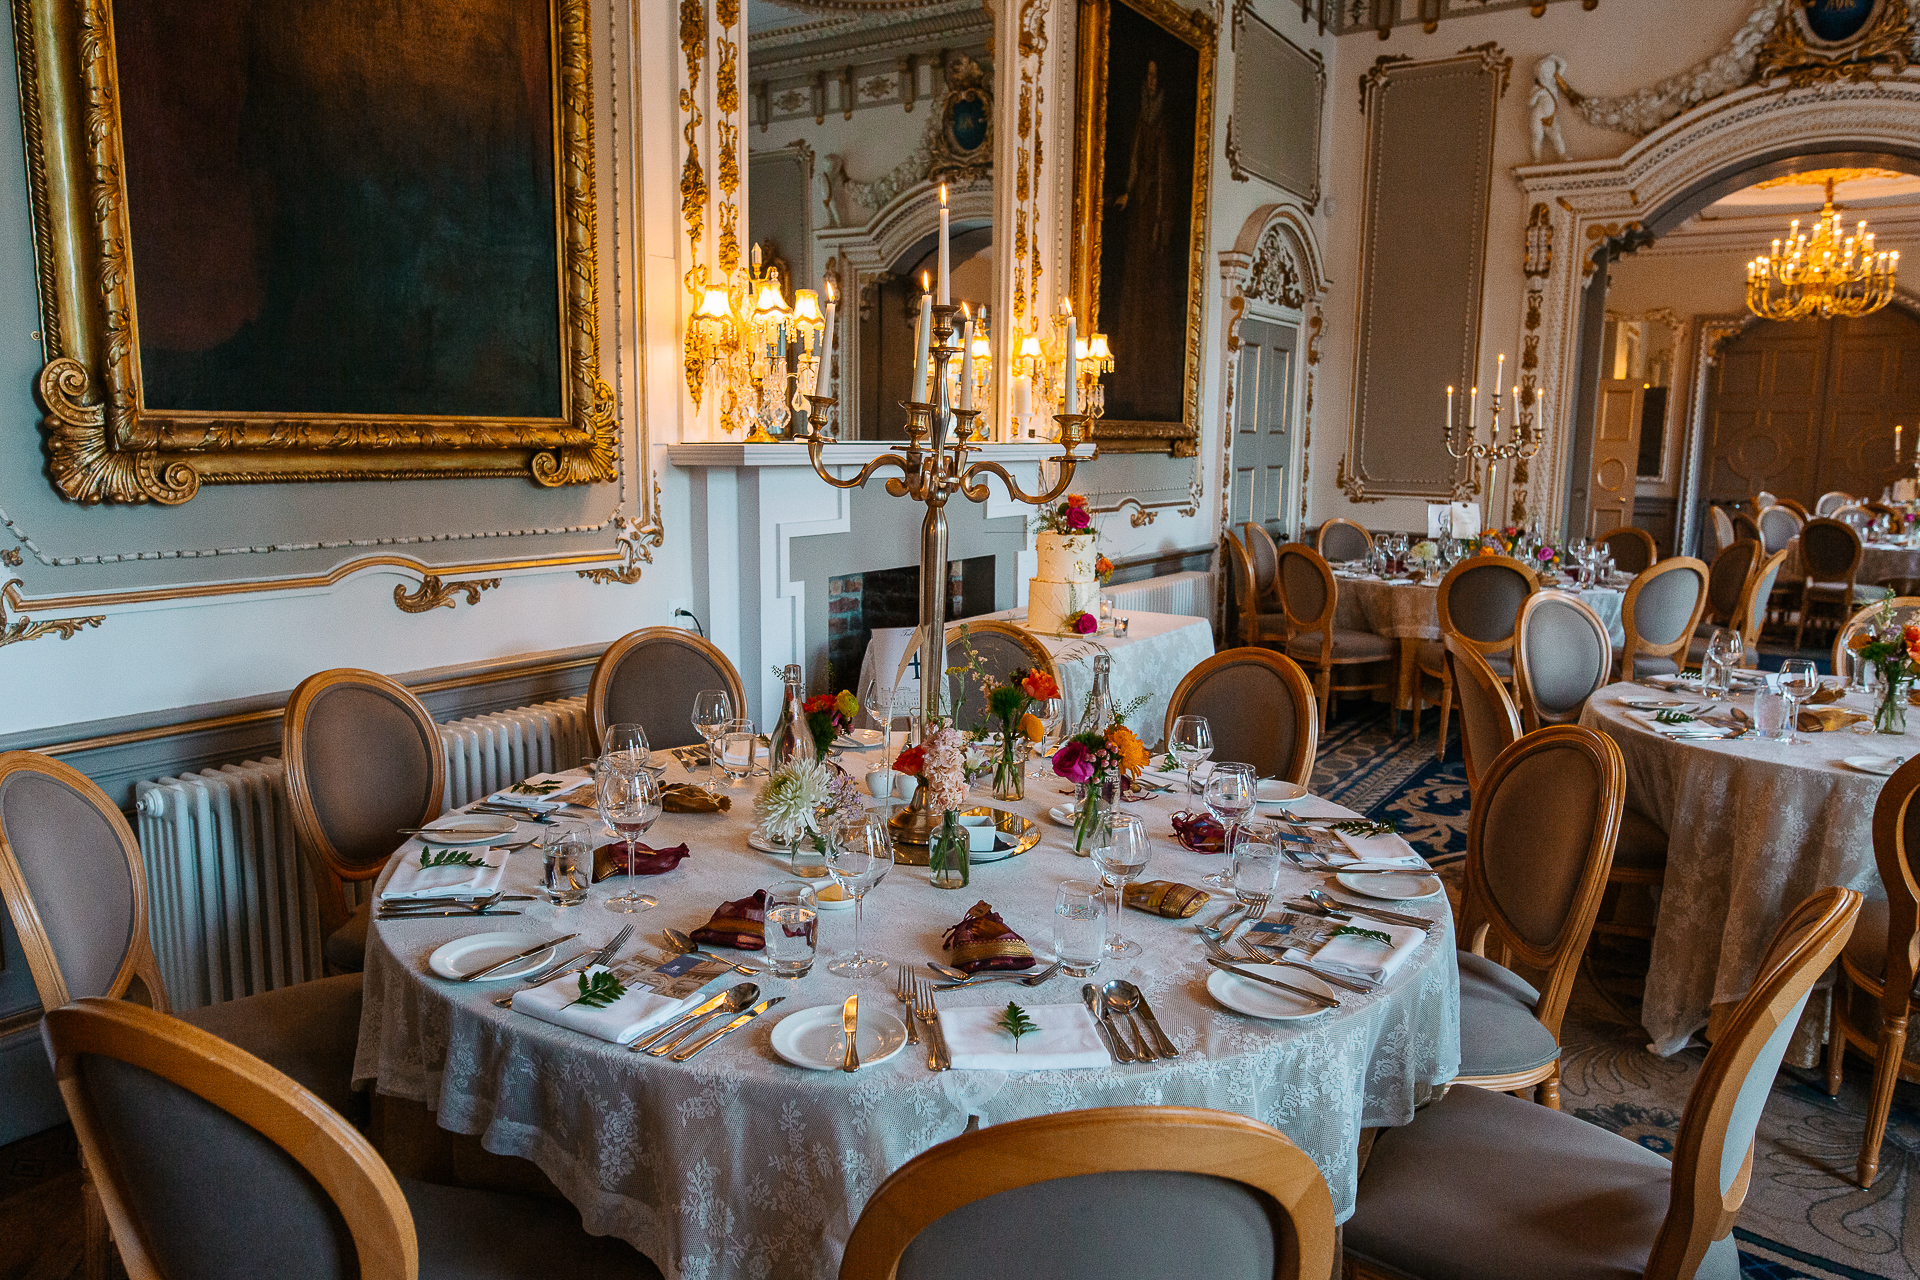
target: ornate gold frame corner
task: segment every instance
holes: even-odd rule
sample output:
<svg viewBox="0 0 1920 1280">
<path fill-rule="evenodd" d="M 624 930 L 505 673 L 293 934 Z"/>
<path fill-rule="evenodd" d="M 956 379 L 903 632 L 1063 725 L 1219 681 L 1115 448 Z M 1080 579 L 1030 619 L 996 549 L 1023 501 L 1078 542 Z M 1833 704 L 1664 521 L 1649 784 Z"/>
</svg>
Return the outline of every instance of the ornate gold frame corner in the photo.
<svg viewBox="0 0 1920 1280">
<path fill-rule="evenodd" d="M 1096 213 L 1104 177 L 1104 144 L 1106 124 L 1106 64 L 1108 17 L 1113 3 L 1123 3 L 1198 51 L 1193 194 L 1191 214 L 1182 420 L 1178 422 L 1151 422 L 1098 418 L 1092 424 L 1091 439 L 1103 453 L 1164 453 L 1177 458 L 1198 457 L 1200 442 L 1200 391 L 1205 312 L 1206 249 L 1208 242 L 1218 22 L 1203 9 L 1182 7 L 1173 0 L 1079 0 L 1074 170 L 1070 250 L 1071 292 L 1077 314 L 1098 319 L 1102 225 Z"/>
<path fill-rule="evenodd" d="M 51 477 L 57 491 L 70 501 L 177 504 L 189 501 L 203 484 L 518 476 L 546 486 L 614 481 L 619 476 L 620 433 L 611 389 L 600 373 L 590 15 L 586 0 L 551 0 L 557 223 L 563 350 L 562 413 L 554 419 L 159 411 L 142 404 L 111 0 L 11 0 L 34 234 L 45 365 L 37 380 Z"/>
</svg>

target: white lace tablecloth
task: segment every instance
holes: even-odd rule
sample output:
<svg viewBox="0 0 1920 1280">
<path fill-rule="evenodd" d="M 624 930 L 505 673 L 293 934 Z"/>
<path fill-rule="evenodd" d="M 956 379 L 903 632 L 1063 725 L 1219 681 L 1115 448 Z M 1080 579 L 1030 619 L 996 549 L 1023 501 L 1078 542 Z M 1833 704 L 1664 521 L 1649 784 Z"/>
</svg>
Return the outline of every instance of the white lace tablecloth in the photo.
<svg viewBox="0 0 1920 1280">
<path fill-rule="evenodd" d="M 1621 682 L 1599 690 L 1589 701 L 1580 722 L 1605 733 L 1620 746 L 1628 772 L 1628 802 L 1669 832 L 1669 850 L 1641 1016 L 1657 1054 L 1672 1054 L 1708 1023 L 1712 1009 L 1744 998 L 1774 930 L 1792 907 L 1817 889 L 1838 884 L 1882 899 L 1871 841 L 1872 810 L 1885 779 L 1840 765 L 1843 757 L 1910 756 L 1920 748 L 1920 731 L 1896 737 L 1845 731 L 1803 735 L 1800 746 L 1750 738 L 1725 741 L 1676 741 L 1634 721 L 1618 700 L 1623 696 L 1659 696 L 1663 691 Z M 1850 695 L 1840 704 L 1855 710 L 1872 709 L 1862 695 Z M 1751 713 L 1750 696 L 1735 703 Z M 1920 727 L 1920 709 L 1909 724 Z"/>
<path fill-rule="evenodd" d="M 915 1155 L 962 1132 L 969 1114 L 988 1123 L 1106 1105 L 1190 1105 L 1244 1113 L 1285 1131 L 1326 1173 L 1340 1219 L 1353 1210 L 1360 1130 L 1408 1122 L 1419 1094 L 1454 1077 L 1459 1065 L 1456 944 L 1444 898 L 1406 906 L 1443 922 L 1379 994 L 1346 997 L 1340 1010 L 1297 1023 L 1263 1022 L 1223 1009 L 1204 990 L 1208 969 L 1191 923 L 1125 912 L 1124 931 L 1145 948 L 1138 959 L 1104 965 L 1096 980 L 1127 976 L 1142 988 L 1182 1056 L 1166 1062 L 1080 1071 L 930 1073 L 917 1046 L 854 1075 L 796 1069 L 775 1057 L 768 1042 L 777 1017 L 841 1001 L 854 990 L 894 1011 L 892 974 L 855 985 L 816 967 L 805 980 L 759 980 L 787 1003 L 683 1065 L 641 1055 L 493 1006 L 497 984 L 454 985 L 428 975 L 425 960 L 437 946 L 464 933 L 503 928 L 537 935 L 579 930 L 582 944 L 603 941 L 630 919 L 650 945 L 665 925 L 692 931 L 721 903 L 786 879 L 781 862 L 746 847 L 750 794 L 736 790 L 735 815 L 666 815 L 649 834 L 650 844 L 691 843 L 693 853 L 676 871 L 644 883 L 661 906 L 640 916 L 613 915 L 601 903 L 622 881 L 597 886 L 587 905 L 562 910 L 531 901 L 520 918 L 375 922 L 367 948 L 365 1004 L 355 1072 L 385 1093 L 424 1102 L 446 1130 L 480 1135 L 488 1150 L 533 1159 L 582 1213 L 588 1231 L 624 1237 L 675 1277 L 833 1277 L 852 1223 L 881 1181 Z M 1040 949 L 1050 948 L 1052 901 L 1059 881 L 1093 874 L 1043 808 L 1063 800 L 1053 779 L 1031 781 L 1029 800 L 1010 805 L 1045 825 L 1045 839 L 1032 852 L 975 870 L 969 890 L 935 890 L 924 868 L 897 867 L 867 899 L 866 947 L 914 966 L 940 955 L 941 935 L 981 898 Z M 1183 852 L 1171 839 L 1169 798 L 1136 804 L 1157 838 L 1147 876 L 1197 884 L 1221 859 Z M 1074 1003 L 1083 980 L 1058 976 L 1036 990 L 999 984 L 939 997 L 943 1004 Z M 846 909 L 821 915 L 822 953 L 850 949 L 854 915 Z M 508 891 L 528 891 L 539 875 L 537 849 L 510 855 Z M 1283 892 L 1296 892 L 1323 878 L 1286 871 Z"/>
<path fill-rule="evenodd" d="M 1438 579 L 1424 584 L 1336 574 L 1338 595 L 1334 620 L 1335 629 L 1367 632 L 1395 639 L 1433 640 L 1441 638 L 1437 607 Z M 1593 609 L 1606 626 L 1610 640 L 1616 648 L 1624 644 L 1622 613 L 1624 591 L 1612 588 L 1598 587 L 1574 592 Z"/>
</svg>

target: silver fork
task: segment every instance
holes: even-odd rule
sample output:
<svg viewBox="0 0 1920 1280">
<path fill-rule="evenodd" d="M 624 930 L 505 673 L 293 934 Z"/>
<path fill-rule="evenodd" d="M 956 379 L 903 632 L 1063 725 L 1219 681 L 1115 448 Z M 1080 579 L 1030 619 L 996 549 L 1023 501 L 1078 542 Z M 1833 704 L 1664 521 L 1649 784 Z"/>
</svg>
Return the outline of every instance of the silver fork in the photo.
<svg viewBox="0 0 1920 1280">
<path fill-rule="evenodd" d="M 634 930 L 634 924 L 628 924 L 621 929 L 605 946 L 575 967 L 538 973 L 519 989 L 524 991 L 551 981 L 606 963 L 631 936 Z M 508 992 L 493 1001 L 497 1006 L 510 1007 L 514 996 L 518 992 Z"/>
<path fill-rule="evenodd" d="M 1361 994 L 1371 994 L 1379 990 L 1380 984 L 1366 979 L 1344 975 L 1310 964 L 1285 958 L 1272 950 L 1242 939 L 1239 945 L 1244 957 L 1252 962 L 1270 964 L 1302 970 L 1330 984 Z M 1228 960 L 1234 957 L 1224 956 Z"/>
<path fill-rule="evenodd" d="M 916 1018 L 914 1016 L 914 980 L 908 967 L 903 964 L 896 966 L 896 999 L 905 1007 L 907 1015 L 906 1020 L 909 1043 L 919 1044 L 919 1037 Z"/>
<path fill-rule="evenodd" d="M 928 1070 L 939 1071 L 951 1068 L 951 1058 L 939 1026 L 930 985 L 927 981 L 916 977 L 913 981 L 914 1003 L 913 1007 L 914 1017 L 927 1026 L 927 1035 L 924 1042 L 927 1047 Z"/>
</svg>

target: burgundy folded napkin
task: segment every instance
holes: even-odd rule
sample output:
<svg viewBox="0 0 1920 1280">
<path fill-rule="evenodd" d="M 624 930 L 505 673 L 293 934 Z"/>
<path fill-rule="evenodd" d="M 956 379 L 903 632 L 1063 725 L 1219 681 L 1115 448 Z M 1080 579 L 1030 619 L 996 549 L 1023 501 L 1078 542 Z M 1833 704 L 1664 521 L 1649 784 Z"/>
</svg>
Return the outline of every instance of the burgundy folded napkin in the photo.
<svg viewBox="0 0 1920 1280">
<path fill-rule="evenodd" d="M 1222 824 L 1207 813 L 1176 812 L 1170 816 L 1179 845 L 1190 851 L 1205 853 L 1219 853 L 1225 850 L 1225 830 Z"/>
<path fill-rule="evenodd" d="M 951 966 L 969 974 L 990 970 L 1024 970 L 1034 966 L 1035 958 L 1029 945 L 983 900 L 977 903 L 962 920 L 948 930 L 944 938 L 943 949 L 952 952 Z"/>
<path fill-rule="evenodd" d="M 643 843 L 636 843 L 630 858 L 626 844 L 614 842 L 595 849 L 593 878 L 596 883 L 615 875 L 644 876 L 662 874 L 676 868 L 680 862 L 689 855 L 689 846 L 685 843 L 657 850 Z"/>
<path fill-rule="evenodd" d="M 723 946 L 741 950 L 759 951 L 765 948 L 764 933 L 766 891 L 762 888 L 747 898 L 721 903 L 707 923 L 691 934 L 692 939 L 702 944 Z"/>
</svg>

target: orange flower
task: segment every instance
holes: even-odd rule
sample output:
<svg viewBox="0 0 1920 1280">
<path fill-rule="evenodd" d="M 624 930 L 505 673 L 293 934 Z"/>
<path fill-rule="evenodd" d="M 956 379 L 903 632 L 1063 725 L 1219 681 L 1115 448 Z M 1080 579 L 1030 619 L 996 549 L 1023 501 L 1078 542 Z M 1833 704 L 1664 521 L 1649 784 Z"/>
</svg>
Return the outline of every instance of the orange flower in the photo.
<svg viewBox="0 0 1920 1280">
<path fill-rule="evenodd" d="M 1912 645 L 1920 640 L 1920 625 L 1908 624 L 1903 630 L 1902 638 L 1905 644 Z"/>
<path fill-rule="evenodd" d="M 1068 494 L 1066 500 L 1066 505 L 1070 508 L 1086 508 L 1086 499 L 1084 495 L 1080 494 Z"/>
<path fill-rule="evenodd" d="M 1847 640 L 1848 648 L 1856 652 L 1860 651 L 1872 642 L 1872 637 L 1868 632 L 1862 631 L 1854 634 Z"/>
<path fill-rule="evenodd" d="M 1128 777 L 1136 777 L 1148 764 L 1150 759 L 1148 751 L 1138 737 L 1123 725 L 1115 725 L 1107 732 L 1107 744 L 1118 757 L 1120 773 Z"/>
<path fill-rule="evenodd" d="M 1057 683 L 1053 677 L 1045 671 L 1033 670 L 1021 682 L 1022 687 L 1029 697 L 1038 700 L 1058 699 L 1061 695 Z"/>
<path fill-rule="evenodd" d="M 1040 742 L 1044 740 L 1046 731 L 1043 722 L 1035 715 L 1030 712 L 1022 716 L 1020 724 L 1020 733 L 1031 742 Z"/>
</svg>

